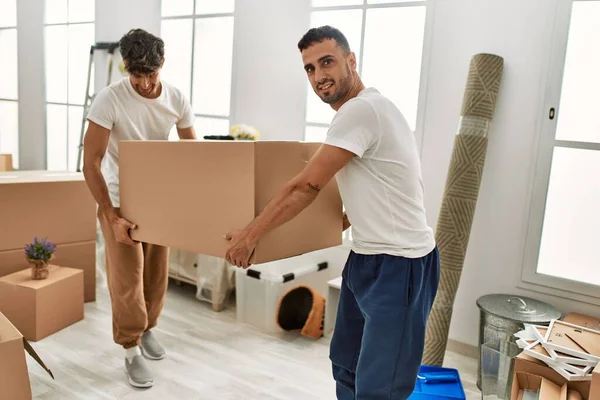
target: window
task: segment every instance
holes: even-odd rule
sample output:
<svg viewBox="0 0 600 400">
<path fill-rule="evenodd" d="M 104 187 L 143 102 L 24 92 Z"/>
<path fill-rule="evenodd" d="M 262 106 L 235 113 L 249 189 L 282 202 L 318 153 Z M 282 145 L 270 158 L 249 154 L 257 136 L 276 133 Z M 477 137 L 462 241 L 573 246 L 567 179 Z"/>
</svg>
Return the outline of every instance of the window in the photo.
<svg viewBox="0 0 600 400">
<path fill-rule="evenodd" d="M 19 155 L 18 114 L 18 74 L 17 51 L 17 25 L 16 0 L 0 0 L 0 33 L 0 54 L 5 55 L 0 63 L 0 153 L 10 153 L 13 157 L 13 167 L 18 168 Z"/>
<path fill-rule="evenodd" d="M 600 0 L 588 1 L 562 1 L 557 16 L 557 27 L 546 93 L 545 112 L 534 191 L 523 280 L 530 283 L 559 288 L 563 291 L 597 297 L 600 280 L 596 250 L 599 241 L 600 213 L 600 187 L 597 177 L 600 166 L 600 123 L 596 117 L 600 102 L 597 94 L 600 90 L 600 54 L 597 50 L 597 45 L 600 40 Z"/>
<path fill-rule="evenodd" d="M 330 25 L 340 30 L 346 37 L 357 58 L 357 70 L 366 87 L 375 87 L 397 105 L 414 131 L 416 126 L 419 92 L 426 11 L 425 1 L 387 0 L 312 0 L 311 27 Z M 329 105 L 321 101 L 307 81 L 308 93 L 306 104 L 306 116 L 305 141 L 321 142 L 325 139 L 328 128 L 335 112 Z M 346 240 L 352 240 L 352 227 L 343 234 Z M 394 50 L 390 52 L 390 41 L 394 42 Z"/>
<path fill-rule="evenodd" d="M 387 0 L 312 0 L 313 10 L 311 16 L 311 27 L 330 25 L 341 30 L 347 38 L 351 48 L 356 54 L 359 73 L 366 87 L 375 87 L 397 105 L 403 113 L 413 130 L 416 126 L 425 20 L 426 10 L 425 1 Z M 308 82 L 308 93 L 306 105 L 306 116 L 305 141 L 323 141 L 335 112 L 331 107 L 320 100 Z M 390 41 L 393 41 L 393 51 L 390 50 Z"/>
<path fill-rule="evenodd" d="M 162 0 L 162 13 L 161 36 L 165 43 L 165 62 L 161 75 L 163 79 L 179 88 L 189 98 L 196 115 L 195 130 L 199 138 L 206 135 L 225 135 L 229 132 L 231 108 L 234 20 L 234 0 L 186 0 L 168 1 Z M 172 140 L 177 138 L 175 126 L 168 137 Z"/>
<path fill-rule="evenodd" d="M 76 170 L 83 116 L 83 105 L 85 101 L 90 48 L 95 42 L 94 24 L 95 14 L 95 0 L 45 0 L 45 71 L 47 114 L 46 122 L 47 144 L 47 170 Z M 91 88 L 94 85 L 92 75 Z"/>
</svg>

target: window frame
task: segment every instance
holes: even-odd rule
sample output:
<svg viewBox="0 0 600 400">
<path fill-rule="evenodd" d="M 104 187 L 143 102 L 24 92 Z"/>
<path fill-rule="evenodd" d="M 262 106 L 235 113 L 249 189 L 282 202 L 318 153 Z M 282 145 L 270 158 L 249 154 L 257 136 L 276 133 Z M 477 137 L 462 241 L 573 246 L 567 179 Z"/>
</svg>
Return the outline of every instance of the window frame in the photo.
<svg viewBox="0 0 600 400">
<path fill-rule="evenodd" d="M 600 143 L 592 143 L 560 140 L 556 138 L 558 116 L 567 53 L 568 39 L 571 22 L 572 7 L 575 2 L 596 1 L 600 0 L 558 0 L 554 21 L 554 29 L 552 33 L 549 60 L 543 75 L 546 77 L 540 90 L 541 96 L 538 111 L 541 118 L 537 121 L 536 130 L 539 134 L 537 140 L 536 161 L 530 177 L 529 208 L 529 214 L 527 218 L 526 236 L 522 269 L 518 287 L 520 288 L 593 304 L 600 305 L 600 295 L 599 286 L 587 283 L 544 274 L 537 272 L 545 214 L 546 203 L 550 180 L 554 147 L 573 148 L 600 151 Z M 549 113 L 553 107 L 555 111 L 555 117 L 551 119 Z"/>
<path fill-rule="evenodd" d="M 7 26 L 1 26 L 0 31 L 7 31 L 14 30 L 16 34 L 16 40 L 17 50 L 19 49 L 18 30 L 18 20 L 15 20 L 15 25 Z M 8 98 L 0 97 L 0 102 L 11 102 L 17 104 L 17 123 L 18 125 L 19 119 L 19 113 L 18 109 L 19 99 L 19 91 L 17 87 L 17 93 L 16 98 Z M 15 168 L 19 168 L 18 167 L 20 160 L 20 154 L 13 154 L 13 163 Z M 19 126 L 17 125 L 17 142 L 18 144 L 20 134 L 19 131 Z M 19 68 L 17 64 L 17 74 L 16 78 L 18 83 L 19 72 Z M 0 146 L 0 154 L 5 152 Z M 15 6 L 17 6 L 17 1 L 15 0 Z M 20 153 L 19 149 L 16 150 Z"/>
<path fill-rule="evenodd" d="M 48 101 L 46 87 L 47 78 L 46 73 L 48 55 L 46 53 L 46 29 L 49 27 L 64 26 L 67 30 L 67 76 L 69 76 L 68 47 L 69 49 L 68 30 L 70 26 L 83 25 L 92 25 L 94 32 L 94 42 L 90 43 L 90 48 L 95 42 L 95 33 L 96 15 L 94 12 L 94 19 L 84 21 L 70 22 L 68 17 L 69 1 L 77 1 L 75 0 L 67 0 L 67 18 L 66 22 L 58 22 L 48 23 L 44 20 L 43 24 L 44 40 L 44 64 L 43 69 L 45 86 L 44 91 L 44 106 L 47 111 L 49 105 L 68 107 L 66 108 L 66 116 L 67 120 L 66 125 L 67 129 L 66 136 L 66 171 L 76 171 L 79 166 L 69 166 L 69 159 L 70 150 L 69 124 L 70 120 L 69 115 L 69 109 L 72 107 L 79 107 L 84 111 L 85 103 L 81 104 L 71 103 L 69 99 L 69 79 L 67 78 L 66 87 L 67 98 L 66 102 Z M 45 147 L 45 168 L 48 169 L 48 161 L 50 157 L 48 143 L 49 143 L 48 130 L 48 119 L 46 115 L 46 120 L 44 121 L 46 142 Z M 81 128 L 81 124 L 78 124 L 78 133 Z M 46 0 L 44 0 L 44 8 L 46 5 Z M 83 92 L 81 97 L 84 98 Z"/>
<path fill-rule="evenodd" d="M 419 92 L 417 102 L 417 111 L 415 128 L 414 132 L 417 142 L 419 156 L 422 157 L 422 146 L 424 135 L 425 109 L 427 98 L 433 30 L 433 18 L 435 11 L 436 0 L 426 0 L 404 1 L 400 0 L 391 3 L 375 4 L 367 4 L 368 0 L 363 0 L 361 5 L 331 6 L 325 6 L 319 7 L 311 6 L 310 12 L 323 11 L 362 10 L 362 15 L 361 36 L 359 48 L 360 54 L 357 71 L 361 77 L 364 55 L 364 45 L 365 39 L 367 10 L 374 9 L 425 6 L 425 22 L 423 38 L 423 46 L 421 60 L 421 68 L 419 86 Z M 303 140 L 306 140 L 306 130 L 308 127 L 329 128 L 330 124 L 326 123 L 317 123 L 308 121 L 306 99 L 304 105 L 304 125 Z M 352 226 L 343 233 L 343 248 L 351 248 L 353 244 L 352 235 Z M 307 96 L 314 95 L 308 91 Z"/>
<path fill-rule="evenodd" d="M 232 118 L 234 114 L 234 103 L 233 98 L 235 91 L 235 46 L 236 34 L 235 23 L 237 16 L 237 8 L 234 4 L 234 11 L 230 12 L 203 14 L 195 14 L 196 10 L 197 0 L 193 0 L 193 13 L 191 14 L 172 16 L 162 16 L 162 1 L 168 0 L 161 0 L 160 8 L 161 10 L 160 22 L 162 30 L 162 22 L 169 20 L 192 20 L 191 58 L 190 79 L 190 87 L 189 100 L 196 119 L 203 118 L 225 120 L 229 122 L 228 132 L 233 125 Z M 227 116 L 223 115 L 214 115 L 195 112 L 193 100 L 194 93 L 195 49 L 196 25 L 196 20 L 201 19 L 216 18 L 229 17 L 233 18 L 233 33 L 232 60 L 230 82 L 230 90 L 229 113 Z M 200 135 L 197 139 L 201 140 L 203 139 Z"/>
</svg>

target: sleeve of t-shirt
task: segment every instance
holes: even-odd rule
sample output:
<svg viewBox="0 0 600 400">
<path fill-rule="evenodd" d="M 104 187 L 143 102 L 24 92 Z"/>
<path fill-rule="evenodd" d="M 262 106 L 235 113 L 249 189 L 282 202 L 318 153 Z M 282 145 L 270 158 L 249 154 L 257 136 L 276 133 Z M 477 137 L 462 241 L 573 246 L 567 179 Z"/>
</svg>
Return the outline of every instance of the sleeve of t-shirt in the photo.
<svg viewBox="0 0 600 400">
<path fill-rule="evenodd" d="M 377 144 L 379 133 L 379 126 L 377 116 L 371 105 L 367 102 L 361 99 L 354 99 L 339 110 L 333 119 L 324 142 L 326 144 L 346 149 L 361 158 L 371 148 Z"/>
<path fill-rule="evenodd" d="M 184 129 L 189 127 L 193 125 L 195 121 L 195 116 L 193 110 L 189 101 L 187 97 L 182 95 L 181 100 L 182 105 L 182 109 L 181 118 L 176 123 L 177 128 Z"/>
<path fill-rule="evenodd" d="M 111 92 L 109 88 L 104 88 L 96 95 L 88 111 L 87 119 L 109 130 L 111 130 L 114 125 L 117 121 L 117 108 Z"/>
</svg>

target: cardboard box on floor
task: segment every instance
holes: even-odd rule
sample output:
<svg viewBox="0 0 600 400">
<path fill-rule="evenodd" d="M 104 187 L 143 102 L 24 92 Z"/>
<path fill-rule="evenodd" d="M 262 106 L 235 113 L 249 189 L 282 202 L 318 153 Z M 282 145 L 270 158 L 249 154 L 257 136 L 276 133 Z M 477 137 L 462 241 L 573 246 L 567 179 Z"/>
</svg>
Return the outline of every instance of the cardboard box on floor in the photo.
<svg viewBox="0 0 600 400">
<path fill-rule="evenodd" d="M 0 278 L 0 310 L 19 330 L 27 340 L 38 341 L 54 333 L 79 321 L 84 318 L 83 282 L 83 271 L 76 269 L 51 265 L 49 277 L 43 280 L 32 280 L 29 268 Z"/>
<path fill-rule="evenodd" d="M 52 378 L 54 378 L 52 373 L 16 327 L 12 324 L 8 318 L 0 312 L 0 394 L 2 399 L 19 400 L 30 400 L 32 397 L 32 393 L 27 364 L 24 351 L 25 350 L 45 369 Z"/>
<path fill-rule="evenodd" d="M 301 171 L 321 144 L 315 143 L 268 141 L 249 142 L 237 141 L 120 141 L 120 198 L 122 215 L 138 226 L 132 233 L 133 239 L 203 254 L 224 257 L 227 243 L 223 236 L 229 231 L 243 228 L 260 212 L 285 184 Z M 336 182 L 334 178 L 320 193 L 316 200 L 294 219 L 264 236 L 256 246 L 253 260 L 255 264 L 274 261 L 342 244 L 342 203 Z"/>
<path fill-rule="evenodd" d="M 81 173 L 68 172 L 34 171 L 0 172 L 0 219 L 2 227 L 10 227 L 6 229 L 0 229 L 0 253 L 15 252 L 13 255 L 7 254 L 0 255 L 0 277 L 3 270 L 15 267 L 3 266 L 3 261 L 11 258 L 13 264 L 16 253 L 23 250 L 26 243 L 30 243 L 35 237 L 46 238 L 58 246 L 55 261 L 67 266 L 84 270 L 86 284 L 85 293 L 85 301 L 94 301 L 96 297 L 95 288 L 95 250 L 91 254 L 89 244 L 96 241 L 96 205 Z"/>
<path fill-rule="evenodd" d="M 539 399 L 548 400 L 567 400 L 567 384 L 560 386 L 545 378 L 524 372 L 517 372 L 514 379 L 511 394 L 511 399 L 520 400 L 524 400 L 524 391 L 528 390 L 539 393 Z"/>
<path fill-rule="evenodd" d="M 13 163 L 12 154 L 0 154 L 0 172 L 8 171 L 12 171 L 14 170 Z"/>
</svg>

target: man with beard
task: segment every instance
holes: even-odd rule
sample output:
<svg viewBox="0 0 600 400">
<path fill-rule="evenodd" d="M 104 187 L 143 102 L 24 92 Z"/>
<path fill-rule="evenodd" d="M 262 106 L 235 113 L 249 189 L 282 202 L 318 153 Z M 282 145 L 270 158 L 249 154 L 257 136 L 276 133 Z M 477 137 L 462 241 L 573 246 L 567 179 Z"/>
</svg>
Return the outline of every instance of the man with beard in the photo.
<svg viewBox="0 0 600 400">
<path fill-rule="evenodd" d="M 120 214 L 119 175 L 119 140 L 167 140 L 171 129 L 175 124 L 180 139 L 195 139 L 194 116 L 190 103 L 178 89 L 159 78 L 164 61 L 164 44 L 163 40 L 141 29 L 133 29 L 120 39 L 120 49 L 128 76 L 100 91 L 92 103 L 87 116 L 89 126 L 84 139 L 84 163 L 83 172 L 88 186 L 98 205 L 98 216 L 105 243 L 107 279 L 112 309 L 113 340 L 125 349 L 125 367 L 129 383 L 136 387 L 145 388 L 153 386 L 152 375 L 143 358 L 157 360 L 165 357 L 165 352 L 152 331 L 157 324 L 165 299 L 168 282 L 168 248 L 161 246 L 132 241 L 130 230 L 136 228 L 134 221 L 129 221 Z"/>
<path fill-rule="evenodd" d="M 324 26 L 309 30 L 298 43 L 307 76 L 316 94 L 336 111 L 324 143 L 303 170 L 276 195 L 259 216 L 243 229 L 225 235 L 229 242 L 226 258 L 237 266 L 246 267 L 257 243 L 261 236 L 295 217 L 317 197 L 321 190 L 335 175 L 346 210 L 344 229 L 353 226 L 353 245 L 342 274 L 341 295 L 330 353 L 338 400 L 405 399 L 412 393 L 423 354 L 427 319 L 437 291 L 439 276 L 439 256 L 432 229 L 427 224 L 424 205 L 420 162 L 414 135 L 402 114 L 393 103 L 373 88 L 365 88 L 356 70 L 356 58 L 343 34 L 335 28 Z"/>
</svg>

